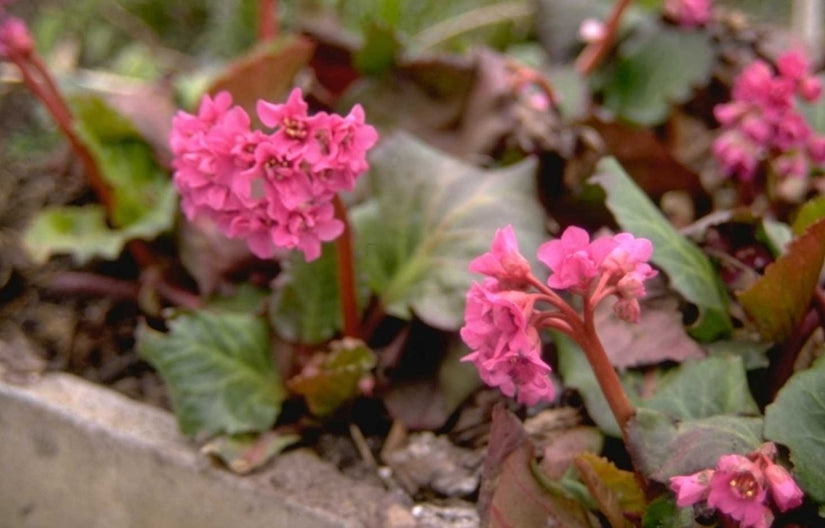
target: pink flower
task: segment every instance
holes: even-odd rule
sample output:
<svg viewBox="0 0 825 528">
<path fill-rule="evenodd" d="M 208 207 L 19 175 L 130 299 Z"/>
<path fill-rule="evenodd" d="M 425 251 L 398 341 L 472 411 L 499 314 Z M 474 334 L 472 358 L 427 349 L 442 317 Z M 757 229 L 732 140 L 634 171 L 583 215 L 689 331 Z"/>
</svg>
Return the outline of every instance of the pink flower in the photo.
<svg viewBox="0 0 825 528">
<path fill-rule="evenodd" d="M 482 284 L 474 283 L 467 295 L 464 326 L 461 330 L 461 337 L 473 352 L 463 357 L 461 361 L 472 361 L 476 366 L 483 381 L 490 386 L 499 387 L 504 394 L 510 397 L 517 396 L 517 400 L 530 406 L 542 400 L 551 401 L 556 393 L 547 375 L 551 368 L 540 359 L 540 341 L 537 330 L 530 323 L 533 306 L 532 296 L 523 292 L 514 290 L 500 290 L 497 279 L 489 278 Z"/>
<path fill-rule="evenodd" d="M 767 443 L 746 456 L 735 454 L 723 455 L 719 459 L 714 470 L 708 469 L 689 476 L 675 476 L 670 479 L 671 488 L 677 496 L 677 506 L 684 507 L 706 500 L 708 505 L 736 520 L 745 528 L 769 528 L 774 516 L 768 505 L 770 501 L 782 512 L 800 505 L 804 497 L 802 492 L 785 469 L 773 462 L 777 448 L 771 443 Z"/>
<path fill-rule="evenodd" d="M 587 43 L 591 43 L 601 41 L 606 36 L 606 27 L 603 21 L 592 18 L 587 18 L 581 22 L 578 33 L 580 40 Z"/>
<path fill-rule="evenodd" d="M 720 457 L 711 480 L 710 489 L 707 499 L 708 505 L 719 510 L 740 522 L 744 528 L 768 528 L 772 523 L 773 515 L 768 507 L 764 504 L 767 494 L 767 488 L 764 474 L 757 464 L 742 456 L 733 454 Z"/>
<path fill-rule="evenodd" d="M 548 278 L 547 283 L 551 288 L 561 289 L 572 288 L 578 290 L 587 290 L 591 280 L 599 273 L 598 267 L 604 255 L 609 251 L 605 242 L 591 244 L 588 233 L 584 229 L 574 226 L 569 226 L 562 234 L 561 238 L 544 243 L 538 250 L 538 258 L 552 270 L 553 274 Z"/>
<path fill-rule="evenodd" d="M 528 284 L 531 271 L 529 262 L 520 254 L 515 234 L 511 224 L 497 230 L 492 242 L 491 251 L 473 260 L 469 266 L 469 270 L 473 272 L 483 274 L 498 280 L 502 288 L 510 288 L 517 289 Z"/>
<path fill-rule="evenodd" d="M 284 105 L 258 101 L 259 120 L 275 129 L 269 133 L 250 129 L 251 119 L 243 109 L 232 104 L 231 96 L 224 91 L 213 97 L 205 95 L 195 116 L 181 111 L 174 118 L 170 143 L 174 156 L 174 181 L 180 193 L 182 209 L 189 219 L 204 215 L 212 218 L 226 236 L 246 239 L 251 251 L 262 259 L 274 256 L 277 248 L 300 249 L 308 261 L 320 257 L 322 242 L 333 240 L 343 232 L 343 223 L 334 217 L 333 197 L 337 191 L 352 188 L 357 177 L 367 169 L 366 152 L 378 140 L 375 130 L 365 123 L 363 111 L 357 105 L 347 117 L 322 113 L 309 117 L 308 106 L 296 88 Z"/>
<path fill-rule="evenodd" d="M 0 57 L 10 58 L 13 57 L 24 57 L 30 54 L 34 48 L 34 42 L 26 24 L 22 19 L 11 16 L 4 16 L 0 10 Z"/>
<path fill-rule="evenodd" d="M 675 20 L 680 26 L 687 27 L 695 27 L 704 25 L 710 19 L 711 13 L 711 4 L 710 0 L 665 0 L 664 9 L 666 15 Z"/>
<path fill-rule="evenodd" d="M 771 496 L 778 509 L 783 512 L 798 507 L 802 503 L 804 496 L 802 491 L 788 472 L 783 467 L 773 463 L 768 463 L 764 470 Z"/>
<path fill-rule="evenodd" d="M 707 496 L 710 489 L 710 482 L 713 475 L 713 470 L 706 470 L 687 476 L 676 476 L 670 478 L 670 484 L 671 488 L 677 496 L 677 506 L 683 508 L 707 499 Z"/>
</svg>

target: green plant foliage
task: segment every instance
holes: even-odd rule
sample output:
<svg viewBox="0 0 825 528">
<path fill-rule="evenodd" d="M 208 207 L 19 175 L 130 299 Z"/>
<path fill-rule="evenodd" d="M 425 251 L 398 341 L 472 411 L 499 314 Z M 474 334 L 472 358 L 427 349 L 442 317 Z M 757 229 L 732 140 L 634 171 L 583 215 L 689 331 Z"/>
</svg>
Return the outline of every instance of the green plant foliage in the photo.
<svg viewBox="0 0 825 528">
<path fill-rule="evenodd" d="M 648 31 L 641 31 L 618 46 L 618 59 L 606 73 L 602 90 L 604 94 L 604 105 L 626 120 L 639 125 L 650 126 L 661 124 L 669 117 L 671 105 L 685 102 L 691 95 L 693 88 L 706 84 L 710 77 L 714 62 L 714 52 L 710 36 L 703 32 L 689 32 L 661 27 Z"/>
<path fill-rule="evenodd" d="M 370 21 L 365 25 L 364 32 L 365 41 L 363 46 L 354 56 L 354 65 L 362 72 L 369 75 L 379 74 L 387 70 L 395 63 L 396 57 L 402 47 L 398 37 L 393 29 L 378 21 Z"/>
<path fill-rule="evenodd" d="M 805 203 L 799 210 L 792 225 L 792 230 L 794 235 L 799 235 L 805 232 L 808 227 L 825 217 L 825 196 L 818 196 Z"/>
<path fill-rule="evenodd" d="M 584 452 L 575 457 L 575 466 L 578 470 L 591 495 L 597 502 L 600 510 L 608 519 L 612 527 L 617 528 L 634 526 L 625 515 L 639 516 L 645 511 L 646 503 L 644 493 L 632 472 L 618 469 L 613 463 L 595 454 Z"/>
<path fill-rule="evenodd" d="M 621 379 L 629 398 L 636 405 L 655 410 L 675 419 L 684 420 L 708 418 L 717 415 L 758 415 L 758 408 L 748 391 L 746 373 L 742 359 L 736 356 L 721 356 L 695 361 L 688 361 L 672 369 L 658 379 L 652 395 L 646 399 L 642 399 L 637 388 L 641 385 L 641 376 L 638 372 L 628 371 L 621 375 Z M 562 334 L 554 333 L 554 338 L 557 346 L 559 371 L 566 386 L 576 388 L 580 393 L 590 416 L 606 434 L 617 437 L 621 436 L 621 432 L 584 354 L 575 342 Z"/>
<path fill-rule="evenodd" d="M 727 309 L 728 301 L 709 260 L 698 247 L 678 232 L 625 172 L 613 157 L 601 159 L 596 170 L 597 175 L 590 179 L 603 187 L 607 195 L 606 204 L 623 230 L 630 232 L 636 236 L 650 239 L 653 245 L 654 252 L 651 260 L 668 275 L 672 287 L 689 301 L 697 305 L 700 311 L 700 317 L 690 330 L 690 334 L 698 340 L 707 341 L 729 334 L 733 328 Z"/>
<path fill-rule="evenodd" d="M 513 224 L 523 255 L 533 255 L 544 236 L 544 214 L 535 197 L 534 162 L 529 160 L 505 169 L 485 170 L 466 164 L 428 146 L 408 135 L 398 134 L 386 140 L 372 154 L 370 179 L 374 196 L 351 212 L 357 236 L 358 264 L 373 291 L 378 295 L 387 313 L 408 320 L 414 313 L 427 323 L 438 328 L 454 330 L 461 327 L 466 293 L 475 277 L 466 269 L 472 259 L 488 251 L 496 229 L 508 224 Z"/>
<path fill-rule="evenodd" d="M 715 466 L 720 456 L 733 453 L 745 454 L 754 450 L 762 443 L 763 418 L 722 415 L 692 420 L 678 421 L 661 412 L 652 409 L 640 408 L 628 424 L 628 449 L 637 468 L 647 477 L 665 484 L 671 476 L 686 475 Z"/>
<path fill-rule="evenodd" d="M 280 377 L 273 366 L 267 325 L 261 318 L 249 313 L 215 313 L 205 310 L 188 313 L 181 313 L 169 321 L 169 333 L 161 333 L 142 323 L 137 332 L 137 349 L 160 373 L 169 387 L 173 405 L 181 431 L 186 435 L 223 433 L 230 434 L 263 431 L 271 427 L 278 416 L 285 394 Z"/>
<path fill-rule="evenodd" d="M 127 242 L 133 239 L 151 239 L 172 228 L 177 208 L 177 196 L 166 172 L 156 161 L 151 147 L 132 124 L 96 97 L 84 96 L 72 100 L 77 132 L 92 153 L 105 180 L 112 189 L 115 203 L 110 221 L 115 227 L 109 227 L 104 209 L 98 205 L 52 207 L 43 209 L 34 219 L 23 235 L 24 245 L 35 262 L 42 263 L 54 254 L 69 253 L 79 263 L 84 263 L 95 257 L 113 259 L 118 256 Z"/>
<path fill-rule="evenodd" d="M 765 409 L 765 438 L 786 445 L 790 450 L 790 458 L 794 465 L 794 471 L 800 485 L 811 498 L 821 504 L 825 503 L 825 357 L 820 357 L 812 367 L 806 370 L 796 373 L 779 392 L 775 401 Z"/>
<path fill-rule="evenodd" d="M 666 494 L 655 499 L 650 503 L 642 519 L 642 528 L 693 528 L 697 525 L 694 520 L 693 508 L 679 508 L 676 504 L 674 499 L 671 494 Z"/>
<path fill-rule="evenodd" d="M 342 404 L 358 394 L 358 381 L 369 373 L 376 363 L 376 355 L 362 341 L 350 338 L 331 343 L 329 353 L 317 364 L 313 363 L 304 368 L 303 372 L 287 381 L 289 389 L 304 396 L 311 412 L 318 416 L 325 416 L 330 414 Z"/>
<path fill-rule="evenodd" d="M 283 261 L 283 269 L 277 280 L 275 292 L 271 298 L 269 314 L 270 321 L 280 336 L 289 341 L 309 344 L 318 343 L 330 338 L 343 326 L 340 309 L 340 293 L 337 274 L 337 252 L 334 244 L 324 244 L 321 257 L 311 262 L 306 262 L 302 253 L 292 252 L 287 260 Z"/>
<path fill-rule="evenodd" d="M 46 262 L 52 254 L 71 254 L 78 264 L 84 264 L 93 258 L 115 259 L 121 252 L 126 241 L 122 231 L 111 230 L 107 225 L 105 211 L 101 205 L 88 205 L 81 207 L 52 207 L 41 210 L 25 231 L 23 241 L 26 251 L 33 261 L 39 264 Z"/>
<path fill-rule="evenodd" d="M 781 341 L 789 337 L 805 315 L 817 284 L 825 256 L 825 220 L 821 220 L 808 228 L 806 232 L 792 241 L 784 254 L 766 268 L 764 275 L 746 290 L 736 295 L 746 312 L 756 324 L 765 339 L 773 341 Z"/>
<path fill-rule="evenodd" d="M 660 411 L 680 420 L 699 419 L 723 414 L 758 415 L 760 410 L 749 392 L 744 363 L 740 357 L 729 356 L 709 358 L 697 361 L 687 361 L 669 371 L 659 380 L 655 392 L 651 398 L 641 401 L 640 405 Z"/>
</svg>

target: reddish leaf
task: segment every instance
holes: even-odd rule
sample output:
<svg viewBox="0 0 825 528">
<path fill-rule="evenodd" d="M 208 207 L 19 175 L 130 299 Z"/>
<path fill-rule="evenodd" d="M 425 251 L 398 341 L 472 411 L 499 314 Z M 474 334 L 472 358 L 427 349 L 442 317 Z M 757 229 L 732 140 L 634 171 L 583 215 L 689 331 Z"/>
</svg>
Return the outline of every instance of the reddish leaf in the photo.
<svg viewBox="0 0 825 528">
<path fill-rule="evenodd" d="M 314 48 L 313 42 L 298 36 L 289 36 L 272 43 L 266 43 L 256 47 L 249 53 L 231 64 L 224 73 L 217 78 L 207 91 L 212 94 L 225 90 L 232 94 L 234 102 L 244 108 L 251 115 L 255 115 L 255 106 L 259 98 L 274 101 L 284 99 L 292 86 L 294 76 L 310 62 Z"/>
<path fill-rule="evenodd" d="M 816 287 L 825 256 L 825 218 L 810 226 L 804 234 L 796 238 L 788 245 L 787 252 L 766 268 L 764 275 L 747 290 L 737 293 L 737 297 L 750 317 L 756 324 L 762 334 L 767 340 L 782 341 L 788 338 L 799 324 L 807 310 Z"/>
<path fill-rule="evenodd" d="M 582 480 L 613 528 L 628 527 L 632 526 L 627 515 L 640 518 L 646 507 L 644 492 L 640 487 L 632 472 L 620 470 L 610 461 L 591 453 L 583 453 L 575 458 L 575 464 L 580 473 Z"/>
<path fill-rule="evenodd" d="M 595 316 L 597 332 L 613 365 L 622 369 L 626 368 L 660 363 L 667 360 L 681 362 L 685 360 L 705 357 L 701 347 L 687 335 L 682 320 L 682 316 L 678 309 L 678 302 L 674 296 L 667 296 L 643 302 L 639 323 L 634 324 L 625 322 L 617 318 L 612 311 L 613 300 L 607 300 L 598 307 Z"/>
<path fill-rule="evenodd" d="M 534 475 L 531 466 L 534 448 L 517 418 L 500 405 L 494 408 L 489 445 L 482 475 L 482 485 L 478 503 L 482 526 L 490 526 L 496 528 L 514 528 L 530 526 L 547 526 L 552 521 L 554 525 L 574 528 L 590 526 L 588 514 L 577 500 L 560 495 L 552 494 L 541 486 Z"/>
</svg>

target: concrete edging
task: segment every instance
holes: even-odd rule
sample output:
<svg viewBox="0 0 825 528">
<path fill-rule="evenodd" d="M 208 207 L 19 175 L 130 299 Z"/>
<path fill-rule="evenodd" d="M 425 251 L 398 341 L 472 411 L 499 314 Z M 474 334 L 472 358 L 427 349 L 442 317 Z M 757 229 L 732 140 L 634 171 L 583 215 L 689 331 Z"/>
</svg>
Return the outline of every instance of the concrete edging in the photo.
<svg viewBox="0 0 825 528">
<path fill-rule="evenodd" d="M 382 504 L 386 505 L 387 492 L 377 486 L 349 479 L 309 450 L 301 449 L 286 453 L 260 473 L 240 478 L 210 464 L 178 431 L 173 415 L 68 374 L 50 373 L 31 385 L 12 385 L 0 380 L 0 528 L 195 528 L 219 528 L 239 526 L 245 528 L 352 528 L 376 526 Z"/>
</svg>

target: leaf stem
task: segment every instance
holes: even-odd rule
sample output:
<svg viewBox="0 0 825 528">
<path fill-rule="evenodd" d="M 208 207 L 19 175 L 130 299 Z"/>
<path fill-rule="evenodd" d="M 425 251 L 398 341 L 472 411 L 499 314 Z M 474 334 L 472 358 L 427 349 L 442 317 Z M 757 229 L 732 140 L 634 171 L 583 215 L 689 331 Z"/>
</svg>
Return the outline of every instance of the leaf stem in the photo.
<svg viewBox="0 0 825 528">
<path fill-rule="evenodd" d="M 633 0 L 618 0 L 613 9 L 606 23 L 605 34 L 603 38 L 587 45 L 577 58 L 575 64 L 576 70 L 583 75 L 587 75 L 593 72 L 608 54 L 615 39 L 619 24 L 624 13 Z"/>
<path fill-rule="evenodd" d="M 336 216 L 344 225 L 344 232 L 336 239 L 337 259 L 337 266 L 344 336 L 361 338 L 361 332 L 356 299 L 354 256 L 352 246 L 351 230 L 346 208 L 338 195 L 334 195 L 333 202 Z"/>
</svg>

